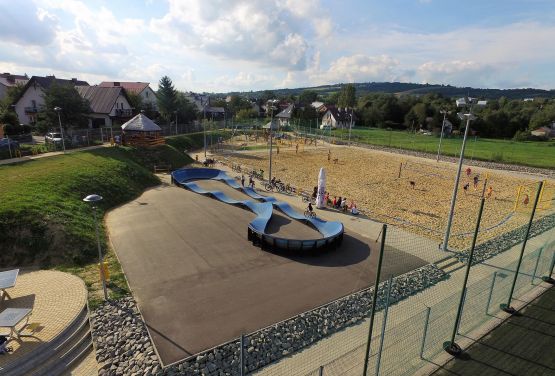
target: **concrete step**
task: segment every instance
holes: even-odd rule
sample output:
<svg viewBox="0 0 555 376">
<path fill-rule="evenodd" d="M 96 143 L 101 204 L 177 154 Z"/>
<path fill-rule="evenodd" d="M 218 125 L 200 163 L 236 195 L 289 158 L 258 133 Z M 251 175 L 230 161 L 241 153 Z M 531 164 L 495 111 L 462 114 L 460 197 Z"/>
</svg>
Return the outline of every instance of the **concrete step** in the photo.
<svg viewBox="0 0 555 376">
<path fill-rule="evenodd" d="M 460 269 L 460 268 L 464 267 L 464 264 L 460 262 L 459 261 L 458 259 L 452 256 L 442 259 L 435 263 L 436 266 L 443 271 L 448 274 Z"/>
<path fill-rule="evenodd" d="M 27 373 L 30 376 L 57 375 L 61 375 L 85 354 L 92 346 L 92 339 L 89 325 L 87 324 L 82 326 L 79 331 L 74 333 L 71 337 L 61 345 L 57 347 L 56 352 L 44 362 L 34 369 Z"/>
<path fill-rule="evenodd" d="M 63 355 L 71 356 L 75 355 L 71 350 L 77 346 L 88 341 L 89 345 L 92 345 L 89 320 L 88 308 L 85 305 L 81 312 L 69 326 L 56 337 L 52 341 L 44 343 L 31 353 L 6 367 L 3 371 L 2 375 L 8 376 L 29 375 L 57 375 L 57 373 L 45 373 L 41 370 L 52 367 L 59 361 L 61 362 L 66 359 Z"/>
</svg>

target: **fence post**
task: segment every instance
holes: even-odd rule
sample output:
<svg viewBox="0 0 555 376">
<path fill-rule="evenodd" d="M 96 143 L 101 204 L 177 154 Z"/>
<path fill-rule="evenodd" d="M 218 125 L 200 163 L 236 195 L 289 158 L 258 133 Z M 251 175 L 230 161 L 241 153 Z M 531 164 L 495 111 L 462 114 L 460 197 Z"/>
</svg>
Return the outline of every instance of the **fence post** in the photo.
<svg viewBox="0 0 555 376">
<path fill-rule="evenodd" d="M 380 371 L 381 357 L 383 349 L 385 333 L 387 321 L 391 290 L 392 287 L 393 277 L 391 274 L 388 282 L 388 286 L 386 299 L 386 303 L 383 315 L 381 335 L 379 348 L 377 357 L 376 370 L 375 374 L 378 376 Z"/>
<path fill-rule="evenodd" d="M 540 181 L 536 194 L 534 204 L 527 228 L 525 234 L 518 262 L 510 292 L 508 299 L 506 304 L 501 304 L 501 309 L 510 314 L 514 314 L 516 311 L 512 306 L 511 308 L 511 303 L 519 272 L 524 254 L 525 249 L 530 232 L 533 223 L 533 219 L 535 214 L 540 194 L 544 185 L 544 181 Z"/>
<path fill-rule="evenodd" d="M 490 291 L 488 297 L 485 313 L 488 315 L 489 308 L 491 301 L 491 300 L 493 293 L 494 286 L 496 279 L 497 275 L 497 271 L 495 271 L 493 275 Z"/>
<path fill-rule="evenodd" d="M 538 255 L 532 275 L 531 282 L 532 286 L 533 285 L 536 275 L 539 264 L 540 259 L 543 251 L 544 247 L 541 247 L 539 250 Z"/>
<path fill-rule="evenodd" d="M 429 307 L 427 307 L 425 322 L 424 327 L 423 335 L 420 352 L 420 358 L 423 359 L 424 359 L 423 354 L 424 354 L 425 344 L 429 322 L 430 312 L 431 314 L 431 308 Z"/>
<path fill-rule="evenodd" d="M 324 366 L 320 366 L 319 369 L 319 376 L 323 376 L 324 372 L 323 373 L 324 369 Z"/>
<path fill-rule="evenodd" d="M 555 279 L 552 278 L 554 268 L 555 264 L 555 250 L 553 253 L 551 265 L 549 270 L 548 275 L 542 277 L 542 279 L 543 281 L 551 284 L 555 284 Z"/>
<path fill-rule="evenodd" d="M 459 320 L 457 324 L 457 334 L 460 334 L 459 330 L 460 328 L 460 323 L 461 323 L 464 310 L 465 300 L 466 302 L 467 287 L 465 287 L 463 295 L 462 303 L 460 309 L 461 314 L 460 315 Z"/>
<path fill-rule="evenodd" d="M 386 238 L 387 226 L 386 224 L 383 224 L 382 229 L 382 236 L 379 255 L 373 294 L 372 306 L 371 307 L 369 328 L 368 335 L 364 364 L 363 372 L 363 376 L 367 376 L 368 364 L 371 347 L 371 339 L 374 321 L 374 319 L 377 302 L 378 293 L 380 277 Z"/>
<path fill-rule="evenodd" d="M 452 334 L 450 341 L 445 342 L 443 345 L 444 350 L 450 354 L 456 356 L 460 354 L 462 350 L 455 342 L 455 338 L 458 328 L 458 326 L 462 312 L 462 308 L 464 301 L 466 287 L 471 266 L 472 266 L 472 262 L 476 243 L 480 225 L 482 215 L 485 201 L 485 197 L 481 199 L 479 212 L 473 237 L 469 255 L 464 279 L 463 284 L 463 288 L 461 292 L 460 300 L 456 318 Z"/>
<path fill-rule="evenodd" d="M 240 376 L 244 376 L 245 374 L 245 356 L 244 352 L 245 344 L 245 338 L 244 334 L 241 334 L 240 341 Z"/>
</svg>

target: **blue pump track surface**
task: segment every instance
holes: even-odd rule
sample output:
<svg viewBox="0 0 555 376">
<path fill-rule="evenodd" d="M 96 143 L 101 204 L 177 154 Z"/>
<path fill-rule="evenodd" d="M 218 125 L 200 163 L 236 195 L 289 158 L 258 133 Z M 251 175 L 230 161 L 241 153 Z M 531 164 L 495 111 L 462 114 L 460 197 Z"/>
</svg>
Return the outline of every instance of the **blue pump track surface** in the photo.
<svg viewBox="0 0 555 376">
<path fill-rule="evenodd" d="M 325 221 L 317 217 L 308 218 L 291 207 L 287 202 L 279 201 L 273 197 L 260 195 L 253 188 L 241 186 L 235 179 L 230 177 L 223 171 L 217 169 L 201 168 L 188 168 L 172 171 L 171 176 L 174 183 L 199 194 L 210 196 L 222 202 L 232 205 L 240 206 L 248 209 L 258 216 L 248 224 L 248 239 L 254 243 L 263 246 L 268 246 L 279 249 L 299 251 L 310 250 L 339 245 L 343 239 L 344 227 L 341 222 Z M 266 233 L 267 226 L 272 217 L 274 207 L 289 217 L 302 222 L 313 227 L 321 234 L 323 238 L 313 239 L 285 239 Z M 230 197 L 221 191 L 206 190 L 190 180 L 209 180 L 223 181 L 229 186 L 244 193 L 254 200 L 237 200 Z"/>
</svg>

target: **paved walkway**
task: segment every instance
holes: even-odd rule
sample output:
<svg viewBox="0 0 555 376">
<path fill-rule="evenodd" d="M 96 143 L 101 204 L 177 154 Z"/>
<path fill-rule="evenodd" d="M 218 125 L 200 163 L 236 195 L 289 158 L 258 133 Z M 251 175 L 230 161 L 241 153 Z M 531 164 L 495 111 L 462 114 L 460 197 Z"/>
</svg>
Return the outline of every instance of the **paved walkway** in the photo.
<svg viewBox="0 0 555 376">
<path fill-rule="evenodd" d="M 20 271 L 15 287 L 7 290 L 11 297 L 0 304 L 0 311 L 7 308 L 33 308 L 33 312 L 28 323 L 37 323 L 38 327 L 31 337 L 23 337 L 19 340 L 10 340 L 8 346 L 13 348 L 14 352 L 7 355 L 0 356 L 0 369 L 36 351 L 40 351 L 41 346 L 45 345 L 56 337 L 76 319 L 87 303 L 87 291 L 83 281 L 79 278 L 70 274 L 56 271 Z M 0 329 L 0 334 L 9 334 L 9 330 Z"/>
<path fill-rule="evenodd" d="M 480 375 L 486 376 L 503 375 L 555 375 L 555 288 L 552 287 L 521 311 L 521 315 L 513 316 L 489 334 L 472 345 L 463 357 L 453 359 L 446 364 L 433 374 L 434 376 L 451 375 L 469 376 Z"/>
<path fill-rule="evenodd" d="M 6 165 L 35 160 L 36 159 L 46 158 L 59 155 L 63 155 L 65 153 L 62 151 L 57 151 L 55 152 L 49 152 L 32 156 L 25 156 L 20 158 L 16 158 L 6 159 L 0 160 L 0 165 Z M 80 148 L 72 149 L 67 149 L 65 154 L 69 154 L 82 151 L 98 149 L 104 147 L 111 147 L 111 144 L 101 144 L 103 145 L 98 145 Z"/>
</svg>

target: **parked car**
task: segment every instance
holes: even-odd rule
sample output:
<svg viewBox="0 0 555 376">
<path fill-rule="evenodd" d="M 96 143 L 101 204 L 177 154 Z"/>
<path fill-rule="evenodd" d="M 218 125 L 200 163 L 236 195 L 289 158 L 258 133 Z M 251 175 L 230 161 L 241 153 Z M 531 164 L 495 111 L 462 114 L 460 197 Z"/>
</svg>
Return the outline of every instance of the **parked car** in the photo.
<svg viewBox="0 0 555 376">
<path fill-rule="evenodd" d="M 0 150 L 3 151 L 9 151 L 10 147 L 13 150 L 19 149 L 19 144 L 17 141 L 10 139 L 6 138 L 2 138 L 1 140 L 0 138 Z"/>
<path fill-rule="evenodd" d="M 53 143 L 57 144 L 62 142 L 62 138 L 60 133 L 56 132 L 50 132 L 45 135 L 45 142 L 48 143 Z"/>
</svg>

